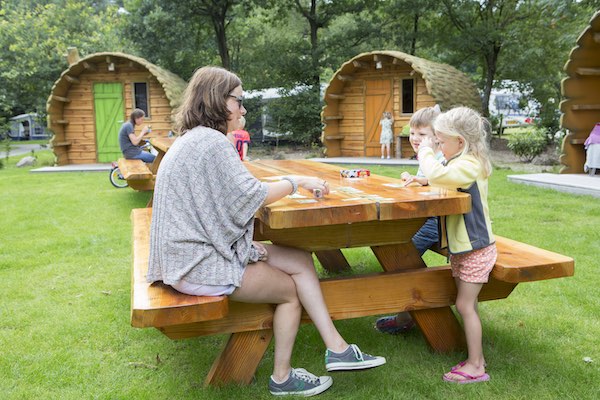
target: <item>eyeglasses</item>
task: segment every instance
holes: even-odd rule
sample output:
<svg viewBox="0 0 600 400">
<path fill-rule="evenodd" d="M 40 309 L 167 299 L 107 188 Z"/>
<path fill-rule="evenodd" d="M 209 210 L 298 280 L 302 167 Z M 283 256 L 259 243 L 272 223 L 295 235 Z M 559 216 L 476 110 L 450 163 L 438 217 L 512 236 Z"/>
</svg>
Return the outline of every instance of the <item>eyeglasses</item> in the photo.
<svg viewBox="0 0 600 400">
<path fill-rule="evenodd" d="M 242 107 L 244 98 L 242 97 L 244 96 L 237 96 L 229 94 L 228 97 L 232 97 L 233 98 L 237 101 L 240 108 Z"/>
</svg>

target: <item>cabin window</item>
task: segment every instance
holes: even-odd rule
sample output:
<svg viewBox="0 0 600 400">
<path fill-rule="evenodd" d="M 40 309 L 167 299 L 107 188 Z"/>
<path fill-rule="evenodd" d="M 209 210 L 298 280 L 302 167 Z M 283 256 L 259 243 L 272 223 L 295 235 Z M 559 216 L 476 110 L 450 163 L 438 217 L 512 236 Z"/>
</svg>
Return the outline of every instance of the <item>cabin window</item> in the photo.
<svg viewBox="0 0 600 400">
<path fill-rule="evenodd" d="M 414 79 L 402 79 L 402 114 L 412 114 L 414 111 Z"/>
<path fill-rule="evenodd" d="M 137 82 L 133 84 L 134 88 L 134 108 L 139 108 L 145 112 L 146 118 L 150 118 L 149 107 L 149 101 L 148 84 L 145 82 Z"/>
</svg>

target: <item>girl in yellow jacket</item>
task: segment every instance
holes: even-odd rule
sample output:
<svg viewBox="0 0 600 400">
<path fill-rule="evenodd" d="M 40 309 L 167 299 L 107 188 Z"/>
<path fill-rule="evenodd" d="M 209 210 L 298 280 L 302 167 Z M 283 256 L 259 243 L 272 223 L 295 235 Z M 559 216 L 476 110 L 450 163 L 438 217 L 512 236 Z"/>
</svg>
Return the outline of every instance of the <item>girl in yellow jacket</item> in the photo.
<svg viewBox="0 0 600 400">
<path fill-rule="evenodd" d="M 436 139 L 446 161 L 442 162 L 436 160 L 431 139 L 424 139 L 419 148 L 418 156 L 420 168 L 431 185 L 469 193 L 471 197 L 472 207 L 470 213 L 459 215 L 451 215 L 441 219 L 440 223 L 442 244 L 447 239 L 452 274 L 455 279 L 457 290 L 456 307 L 463 320 L 468 350 L 468 358 L 455 366 L 443 376 L 444 381 L 462 384 L 487 381 L 491 378 L 485 372 L 485 362 L 482 347 L 482 330 L 477 308 L 478 295 L 484 283 L 486 283 L 497 258 L 495 242 L 492 232 L 487 199 L 488 195 L 488 178 L 492 170 L 486 138 L 489 127 L 488 121 L 475 111 L 465 107 L 458 107 L 438 116 L 434 124 Z"/>
</svg>

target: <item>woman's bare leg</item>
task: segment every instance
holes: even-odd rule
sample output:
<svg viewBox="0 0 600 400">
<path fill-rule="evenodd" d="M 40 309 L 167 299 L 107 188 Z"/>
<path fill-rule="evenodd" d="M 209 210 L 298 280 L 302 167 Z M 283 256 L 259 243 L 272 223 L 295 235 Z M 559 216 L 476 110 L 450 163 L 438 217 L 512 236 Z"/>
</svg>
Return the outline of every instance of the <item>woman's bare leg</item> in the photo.
<svg viewBox="0 0 600 400">
<path fill-rule="evenodd" d="M 289 275 L 295 283 L 298 296 L 302 305 L 307 312 L 315 326 L 319 332 L 327 348 L 335 352 L 342 352 L 348 347 L 348 343 L 344 340 L 337 330 L 332 321 L 326 306 L 315 269 L 311 253 L 298 249 L 274 245 L 266 245 L 268 252 L 268 263 Z"/>
<path fill-rule="evenodd" d="M 288 274 L 264 262 L 258 262 L 247 266 L 243 276 L 242 285 L 231 294 L 230 298 L 235 301 L 251 303 L 269 303 L 276 304 L 273 320 L 273 327 L 275 344 L 274 357 L 273 377 L 280 382 L 287 378 L 291 369 L 291 356 L 300 321 L 302 308 L 298 298 L 294 281 Z"/>
</svg>

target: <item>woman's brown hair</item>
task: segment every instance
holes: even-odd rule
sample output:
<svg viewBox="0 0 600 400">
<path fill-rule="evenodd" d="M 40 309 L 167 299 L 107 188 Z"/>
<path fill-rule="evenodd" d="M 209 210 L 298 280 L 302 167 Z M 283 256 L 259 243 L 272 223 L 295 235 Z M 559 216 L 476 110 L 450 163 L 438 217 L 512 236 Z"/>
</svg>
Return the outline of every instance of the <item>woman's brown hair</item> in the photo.
<svg viewBox="0 0 600 400">
<path fill-rule="evenodd" d="M 175 115 L 175 131 L 183 135 L 187 131 L 197 126 L 209 127 L 225 134 L 227 133 L 227 121 L 230 114 L 227 105 L 227 98 L 234 89 L 241 85 L 241 81 L 237 75 L 223 68 L 211 66 L 207 66 L 197 69 L 182 96 L 182 102 Z"/>
<path fill-rule="evenodd" d="M 130 121 L 135 128 L 136 124 L 135 120 L 141 117 L 145 117 L 145 112 L 142 110 L 137 108 L 135 109 L 134 109 L 130 115 Z"/>
</svg>

